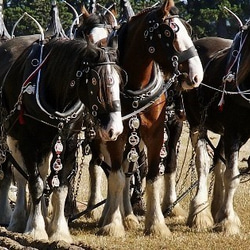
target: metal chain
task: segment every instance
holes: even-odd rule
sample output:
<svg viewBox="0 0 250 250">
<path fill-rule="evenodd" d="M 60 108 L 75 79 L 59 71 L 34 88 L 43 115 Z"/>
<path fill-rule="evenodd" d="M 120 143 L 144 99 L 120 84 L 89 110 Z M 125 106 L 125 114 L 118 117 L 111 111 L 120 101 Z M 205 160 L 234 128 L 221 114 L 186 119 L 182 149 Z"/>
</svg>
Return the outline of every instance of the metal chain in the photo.
<svg viewBox="0 0 250 250">
<path fill-rule="evenodd" d="M 74 200 L 76 201 L 78 195 L 80 184 L 81 181 L 84 164 L 85 158 L 84 152 L 82 152 L 81 157 L 81 161 L 79 166 L 78 169 L 79 173 L 78 171 L 78 177 L 77 182 L 75 187 Z"/>
<path fill-rule="evenodd" d="M 215 177 L 215 175 L 214 171 L 212 171 L 211 176 L 210 184 L 208 192 L 208 195 L 211 196 L 214 185 Z"/>
<path fill-rule="evenodd" d="M 4 118 L 5 118 L 7 114 L 6 110 L 2 107 L 0 107 L 0 120 L 1 124 L 0 129 L 1 129 L 0 134 L 0 180 L 3 180 L 4 178 L 4 171 L 2 169 L 2 165 L 6 160 L 6 153 L 8 150 L 7 139 L 7 135 L 4 126 Z"/>
<path fill-rule="evenodd" d="M 189 166 L 185 176 L 183 180 L 184 180 L 181 186 L 180 187 L 179 192 L 183 192 L 184 189 L 186 185 L 187 179 L 188 181 L 188 177 L 190 173 L 193 168 L 194 164 L 194 157 L 195 153 L 193 149 L 192 154 L 192 156 L 190 162 L 189 161 Z"/>
<path fill-rule="evenodd" d="M 217 93 L 216 91 L 214 95 L 203 109 L 201 113 L 201 118 L 198 131 L 200 133 L 204 127 L 208 114 L 207 115 L 208 111 L 209 108 L 215 100 L 219 95 L 218 91 Z M 199 98 L 199 102 L 201 106 L 203 106 L 202 104 L 202 100 L 203 99 Z"/>
</svg>

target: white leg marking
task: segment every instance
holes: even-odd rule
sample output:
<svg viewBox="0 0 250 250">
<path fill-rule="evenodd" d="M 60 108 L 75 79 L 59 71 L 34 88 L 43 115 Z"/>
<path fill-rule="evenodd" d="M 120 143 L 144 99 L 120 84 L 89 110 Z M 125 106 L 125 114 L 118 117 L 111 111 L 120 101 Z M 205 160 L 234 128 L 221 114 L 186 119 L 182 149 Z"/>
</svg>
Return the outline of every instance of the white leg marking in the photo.
<svg viewBox="0 0 250 250">
<path fill-rule="evenodd" d="M 161 183 L 160 176 L 158 179 L 152 182 L 153 181 L 147 181 L 146 186 L 146 198 L 147 196 L 146 207 L 145 230 L 145 234 L 153 235 L 155 236 L 159 236 L 165 238 L 170 237 L 171 233 L 169 229 L 165 223 L 164 217 L 161 209 L 160 198 L 160 190 L 162 186 Z"/>
<path fill-rule="evenodd" d="M 45 222 L 44 218 L 42 214 L 41 207 L 41 202 L 38 204 L 34 206 L 31 201 L 30 213 L 25 231 L 26 234 L 30 235 L 33 239 L 40 240 L 48 240 L 48 236 L 46 231 L 45 228 Z"/>
<path fill-rule="evenodd" d="M 100 202 L 104 199 L 102 195 L 103 175 L 103 171 L 99 165 L 94 164 L 90 164 L 89 167 L 90 188 L 90 194 L 88 203 L 88 207 L 93 207 L 91 206 L 95 205 Z M 96 220 L 100 219 L 101 214 L 103 207 L 104 206 L 99 206 L 99 207 L 91 211 L 89 215 L 92 219 Z"/>
<path fill-rule="evenodd" d="M 199 231 L 207 230 L 212 228 L 214 223 L 208 201 L 208 177 L 210 166 L 210 159 L 207 151 L 206 142 L 204 139 L 197 140 L 198 133 L 192 135 L 192 143 L 196 150 L 196 166 L 198 177 L 198 181 L 197 192 L 195 196 L 190 205 L 189 218 L 188 216 L 187 225 Z"/>
<path fill-rule="evenodd" d="M 238 152 L 234 152 L 232 159 L 228 164 L 228 166 L 225 171 L 224 177 L 225 189 L 225 198 L 221 208 L 217 214 L 216 217 L 216 222 L 219 223 L 217 228 L 221 231 L 228 235 L 240 234 L 240 229 L 241 223 L 239 218 L 233 207 L 233 200 L 235 192 L 240 182 L 238 164 Z"/>
<path fill-rule="evenodd" d="M 223 162 L 222 161 L 218 161 L 214 169 L 215 178 L 213 195 L 211 207 L 212 214 L 214 219 L 216 218 L 216 214 L 217 214 L 219 210 L 222 205 L 224 198 L 224 189 L 225 191 L 224 182 L 224 178 L 225 166 Z"/>
<path fill-rule="evenodd" d="M 66 198 L 67 197 L 68 189 L 65 185 L 54 190 L 52 194 L 52 202 L 53 210 L 51 222 L 48 229 L 48 232 L 50 240 L 53 241 L 63 240 L 69 243 L 73 242 L 72 238 L 70 234 L 68 224 L 64 215 L 64 211 Z"/>
<path fill-rule="evenodd" d="M 175 171 L 173 172 L 168 174 L 168 173 L 164 175 L 165 186 L 165 190 L 163 198 L 162 206 L 162 210 L 163 212 L 167 212 L 167 209 L 172 207 L 170 206 L 175 202 L 177 198 L 176 189 L 176 173 Z M 174 217 L 178 220 L 183 220 L 186 218 L 187 214 L 180 205 L 178 202 L 172 209 L 170 212 L 169 216 Z"/>
<path fill-rule="evenodd" d="M 106 235 L 108 235 L 118 237 L 123 237 L 125 234 L 125 232 L 123 224 L 124 210 L 123 205 L 123 191 L 125 183 L 125 176 L 124 174 L 121 170 L 116 172 L 111 172 L 108 179 L 108 196 L 107 201 L 104 208 L 102 218 L 101 217 L 102 223 L 102 227 L 99 231 L 99 234 Z"/>
</svg>

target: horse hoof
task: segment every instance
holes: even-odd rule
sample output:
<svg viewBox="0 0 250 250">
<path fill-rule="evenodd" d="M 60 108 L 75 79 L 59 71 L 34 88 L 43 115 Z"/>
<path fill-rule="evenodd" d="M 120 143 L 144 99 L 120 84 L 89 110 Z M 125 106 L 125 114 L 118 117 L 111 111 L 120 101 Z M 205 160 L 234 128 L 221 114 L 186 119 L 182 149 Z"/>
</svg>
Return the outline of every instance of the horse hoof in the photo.
<svg viewBox="0 0 250 250">
<path fill-rule="evenodd" d="M 128 229 L 134 229 L 138 228 L 139 224 L 139 222 L 136 216 L 132 214 L 131 214 L 127 216 L 126 217 L 124 220 L 125 227 Z"/>
<path fill-rule="evenodd" d="M 187 226 L 188 226 L 198 232 L 201 232 L 211 230 L 213 228 L 214 222 L 211 214 L 200 213 L 192 216 L 189 216 L 187 222 Z"/>
<path fill-rule="evenodd" d="M 215 225 L 214 230 L 217 231 L 221 232 L 225 235 L 228 236 L 232 235 L 236 235 L 240 234 L 240 230 L 241 224 L 240 220 L 237 214 L 235 212 L 234 216 L 231 216 L 229 220 L 229 218 L 225 218 L 219 222 Z M 219 221 L 218 219 L 217 221 Z"/>
<path fill-rule="evenodd" d="M 124 225 L 115 225 L 111 223 L 112 224 L 109 224 L 101 228 L 100 229 L 97 233 L 97 235 L 107 236 L 120 237 L 124 237 L 125 235 L 125 230 L 123 226 Z"/>
<path fill-rule="evenodd" d="M 159 223 L 159 224 L 152 225 L 150 228 L 146 228 L 144 232 L 146 236 L 147 235 L 154 236 L 164 238 L 169 238 L 171 236 L 171 232 L 168 227 L 164 224 L 163 223 Z"/>
</svg>

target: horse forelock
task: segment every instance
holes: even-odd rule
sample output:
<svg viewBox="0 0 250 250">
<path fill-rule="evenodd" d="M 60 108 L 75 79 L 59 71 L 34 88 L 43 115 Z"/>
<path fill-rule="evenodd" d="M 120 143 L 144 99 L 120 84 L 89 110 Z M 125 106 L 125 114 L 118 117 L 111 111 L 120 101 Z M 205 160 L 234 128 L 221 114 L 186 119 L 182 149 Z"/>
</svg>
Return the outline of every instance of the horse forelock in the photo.
<svg viewBox="0 0 250 250">
<path fill-rule="evenodd" d="M 80 31 L 81 29 L 84 33 L 88 34 L 91 30 L 92 29 L 98 25 L 99 24 L 105 24 L 105 18 L 103 16 L 95 14 L 94 12 L 93 14 L 91 14 L 81 22 L 79 29 Z"/>
</svg>

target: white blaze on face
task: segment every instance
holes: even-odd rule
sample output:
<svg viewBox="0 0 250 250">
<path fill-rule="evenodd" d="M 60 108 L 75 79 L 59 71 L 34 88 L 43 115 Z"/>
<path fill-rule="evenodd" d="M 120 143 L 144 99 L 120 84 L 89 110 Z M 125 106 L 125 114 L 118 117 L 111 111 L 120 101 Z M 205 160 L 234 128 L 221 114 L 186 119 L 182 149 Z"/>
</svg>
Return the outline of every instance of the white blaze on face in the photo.
<svg viewBox="0 0 250 250">
<path fill-rule="evenodd" d="M 107 42 L 108 33 L 107 29 L 99 27 L 96 27 L 92 29 L 89 35 L 89 40 L 90 38 L 91 42 L 96 43 L 101 41 L 105 42 L 103 41 Z M 102 46 L 107 46 L 104 44 L 102 44 Z"/>
<path fill-rule="evenodd" d="M 103 140 L 116 140 L 119 135 L 123 132 L 123 124 L 122 120 L 121 111 L 117 111 L 115 112 L 111 112 L 109 116 L 110 116 L 110 118 L 109 122 L 105 128 L 101 128 L 100 132 L 100 136 L 101 136 Z M 109 73 L 108 74 L 109 76 L 108 83 L 106 83 L 110 89 L 111 96 L 111 100 L 114 102 L 119 101 L 120 104 L 120 77 L 118 73 L 113 69 L 112 69 L 110 65 L 107 65 Z"/>
<path fill-rule="evenodd" d="M 176 25 L 180 28 L 179 29 L 175 34 L 176 34 L 176 40 L 178 48 L 177 48 L 179 52 L 182 52 L 194 46 L 194 45 L 190 36 L 189 35 L 187 30 L 179 18 L 173 18 L 173 23 L 178 24 Z M 199 57 L 198 55 L 193 57 L 188 60 L 189 70 L 189 79 L 193 84 L 192 88 L 193 87 L 198 87 L 201 82 L 202 82 L 203 78 L 203 68 Z"/>
</svg>

